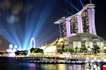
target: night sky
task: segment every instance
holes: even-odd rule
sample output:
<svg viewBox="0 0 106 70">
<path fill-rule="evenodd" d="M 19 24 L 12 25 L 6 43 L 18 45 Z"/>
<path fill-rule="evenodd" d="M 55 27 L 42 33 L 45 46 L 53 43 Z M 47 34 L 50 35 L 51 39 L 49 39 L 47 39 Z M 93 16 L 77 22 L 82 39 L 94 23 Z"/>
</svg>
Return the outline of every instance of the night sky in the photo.
<svg viewBox="0 0 106 70">
<path fill-rule="evenodd" d="M 19 46 L 23 47 L 25 50 L 28 46 L 29 42 L 31 38 L 31 37 L 35 37 L 36 41 L 36 45 L 37 47 L 41 45 L 43 43 L 49 42 L 54 40 L 59 37 L 59 32 L 58 25 L 55 25 L 54 22 L 60 18 L 64 16 L 67 17 L 72 15 L 81 10 L 84 5 L 91 2 L 88 0 L 0 0 L 0 35 L 4 37 L 6 39 L 11 43 L 16 44 Z M 106 33 L 105 28 L 106 30 L 106 24 L 105 20 L 106 14 L 105 0 L 92 0 L 92 4 L 93 2 L 96 6 L 95 11 L 96 9 L 96 26 L 97 34 L 102 37 L 106 39 Z"/>
<path fill-rule="evenodd" d="M 95 14 L 96 18 L 95 16 L 96 20 L 96 24 L 95 22 L 96 26 L 97 34 L 102 37 L 106 40 L 106 20 L 105 22 L 106 18 L 106 1 L 105 0 L 99 1 L 101 0 L 97 0 L 95 3 L 96 5 L 96 9 L 95 7 L 96 11 L 96 16 Z"/>
</svg>

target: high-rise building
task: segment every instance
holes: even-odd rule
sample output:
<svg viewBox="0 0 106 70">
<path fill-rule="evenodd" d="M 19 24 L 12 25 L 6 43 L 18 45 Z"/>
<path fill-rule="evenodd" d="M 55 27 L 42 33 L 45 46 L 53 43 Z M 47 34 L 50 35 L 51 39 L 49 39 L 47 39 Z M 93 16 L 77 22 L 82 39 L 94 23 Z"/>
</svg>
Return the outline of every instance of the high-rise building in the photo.
<svg viewBox="0 0 106 70">
<path fill-rule="evenodd" d="M 88 4 L 84 6 L 82 10 L 77 13 L 73 15 L 68 17 L 69 18 L 63 18 L 55 22 L 55 24 L 59 24 L 63 25 L 65 22 L 65 26 L 66 28 L 62 29 L 60 29 L 64 31 L 63 32 L 61 31 L 61 35 L 67 34 L 65 35 L 68 37 L 70 37 L 77 34 L 78 33 L 88 33 L 96 35 L 95 20 L 95 9 L 94 11 L 95 5 L 93 4 Z M 65 30 L 63 29 L 67 29 Z"/>
<path fill-rule="evenodd" d="M 77 34 L 78 33 L 88 33 L 96 35 L 95 21 L 95 9 L 94 11 L 95 5 L 93 4 L 87 4 L 87 5 L 83 7 L 83 9 L 74 15 L 67 18 L 66 19 L 65 23 L 66 21 L 66 32 L 67 30 L 66 34 L 67 32 L 66 36 L 69 37 Z"/>
<path fill-rule="evenodd" d="M 66 39 L 67 37 L 67 39 L 68 44 L 69 42 L 68 47 L 81 48 L 83 46 L 84 46 L 89 49 L 90 52 L 92 48 L 96 45 L 100 47 L 101 49 L 102 50 L 103 50 L 104 44 L 104 39 L 98 36 L 96 32 L 95 21 L 95 5 L 93 4 L 88 4 L 84 6 L 80 11 L 73 15 L 68 17 L 67 18 L 63 17 L 54 23 L 57 24 L 61 25 L 65 24 L 64 27 L 65 28 L 61 28 L 61 36 L 63 35 Z M 64 31 L 63 33 L 62 30 Z"/>
</svg>

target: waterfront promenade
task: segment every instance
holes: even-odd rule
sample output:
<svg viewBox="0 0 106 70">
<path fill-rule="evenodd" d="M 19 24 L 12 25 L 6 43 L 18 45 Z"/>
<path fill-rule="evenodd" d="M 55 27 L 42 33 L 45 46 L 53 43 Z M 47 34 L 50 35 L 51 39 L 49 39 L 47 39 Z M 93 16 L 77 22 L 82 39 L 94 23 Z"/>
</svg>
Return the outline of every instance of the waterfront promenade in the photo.
<svg viewBox="0 0 106 70">
<path fill-rule="evenodd" d="M 13 62 L 14 60 L 14 62 L 18 60 L 19 61 L 24 62 L 29 61 L 27 62 L 40 63 L 80 63 L 95 62 L 106 62 L 106 55 L 105 57 L 106 54 L 105 53 L 91 54 L 81 53 L 73 54 L 69 54 L 66 53 L 62 54 L 56 54 L 52 55 L 54 54 L 50 55 L 51 54 L 47 55 L 49 54 L 43 55 L 45 54 L 38 54 L 40 55 L 36 54 L 31 55 L 31 54 L 28 56 L 21 55 L 12 57 L 4 56 L 0 56 L 0 62 L 4 62 L 9 60 L 9 62 Z"/>
</svg>

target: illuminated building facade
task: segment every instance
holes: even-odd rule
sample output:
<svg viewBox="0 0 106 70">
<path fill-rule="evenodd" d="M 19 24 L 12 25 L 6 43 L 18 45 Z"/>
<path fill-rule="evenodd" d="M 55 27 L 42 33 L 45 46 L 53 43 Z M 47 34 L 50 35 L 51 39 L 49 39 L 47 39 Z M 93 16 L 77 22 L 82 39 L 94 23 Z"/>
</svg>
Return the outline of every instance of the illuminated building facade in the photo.
<svg viewBox="0 0 106 70">
<path fill-rule="evenodd" d="M 94 11 L 95 5 L 93 4 L 88 4 L 84 7 L 83 8 L 83 9 L 74 15 L 67 18 L 66 19 L 65 24 L 66 22 L 66 36 L 69 37 L 70 37 L 77 34 L 78 33 L 88 33 L 96 35 L 95 21 L 95 9 Z"/>
<path fill-rule="evenodd" d="M 101 37 L 97 36 L 95 25 L 95 5 L 93 4 L 88 4 L 86 5 L 77 13 L 71 16 L 67 17 L 68 18 L 63 17 L 57 21 L 56 20 L 55 24 L 64 25 L 65 28 L 60 29 L 64 31 L 62 35 L 65 35 L 62 37 L 66 37 L 68 40 L 69 45 L 68 45 L 69 47 L 80 48 L 83 46 L 85 46 L 89 50 L 95 46 L 96 45 L 100 47 L 101 49 L 102 50 L 103 50 L 104 44 L 105 44 L 103 39 Z"/>
</svg>

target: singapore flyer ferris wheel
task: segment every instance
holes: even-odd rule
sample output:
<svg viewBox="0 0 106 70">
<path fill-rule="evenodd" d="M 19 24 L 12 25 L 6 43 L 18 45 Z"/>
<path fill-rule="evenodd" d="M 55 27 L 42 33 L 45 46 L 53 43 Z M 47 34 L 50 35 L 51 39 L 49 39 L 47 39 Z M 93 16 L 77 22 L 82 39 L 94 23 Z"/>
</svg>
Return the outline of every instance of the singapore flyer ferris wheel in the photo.
<svg viewBox="0 0 106 70">
<path fill-rule="evenodd" d="M 34 37 L 32 37 L 30 41 L 30 48 L 35 48 L 36 46 L 36 42 Z"/>
</svg>

